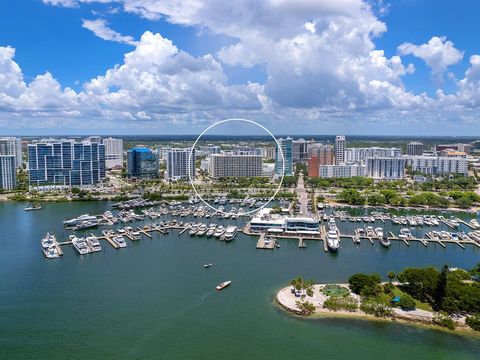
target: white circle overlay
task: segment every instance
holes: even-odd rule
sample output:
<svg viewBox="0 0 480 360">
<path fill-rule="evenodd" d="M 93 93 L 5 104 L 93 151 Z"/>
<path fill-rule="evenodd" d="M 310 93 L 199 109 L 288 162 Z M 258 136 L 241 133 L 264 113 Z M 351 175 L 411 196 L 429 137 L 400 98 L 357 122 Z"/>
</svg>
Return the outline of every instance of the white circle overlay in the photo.
<svg viewBox="0 0 480 360">
<path fill-rule="evenodd" d="M 282 173 L 280 182 L 275 192 L 269 199 L 266 203 L 259 207 L 249 211 L 245 212 L 244 215 L 248 215 L 256 212 L 268 205 L 274 199 L 281 188 L 283 183 L 285 172 L 285 158 L 280 144 L 276 138 L 267 128 L 260 124 L 252 120 L 240 118 L 230 118 L 215 122 L 208 127 L 198 136 L 190 150 L 189 155 L 189 159 L 188 164 L 191 164 L 193 152 L 198 142 L 202 137 L 203 135 L 216 126 L 224 123 L 237 121 L 249 123 L 255 125 L 259 127 L 268 133 L 274 140 L 277 145 L 280 154 L 282 158 Z M 203 198 L 198 192 L 194 184 L 191 174 L 191 166 L 187 166 L 188 171 L 188 175 L 189 181 L 195 193 L 202 202 L 211 209 L 222 214 L 227 214 L 227 212 L 222 211 L 206 202 Z"/>
</svg>

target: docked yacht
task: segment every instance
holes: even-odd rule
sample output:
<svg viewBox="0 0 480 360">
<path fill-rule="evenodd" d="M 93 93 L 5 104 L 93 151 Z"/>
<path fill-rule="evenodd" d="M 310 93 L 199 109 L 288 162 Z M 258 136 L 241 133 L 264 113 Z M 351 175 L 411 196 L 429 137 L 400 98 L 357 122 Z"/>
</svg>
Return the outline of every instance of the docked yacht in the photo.
<svg viewBox="0 0 480 360">
<path fill-rule="evenodd" d="M 225 232 L 225 228 L 221 225 L 219 225 L 216 229 L 214 235 L 215 237 L 220 238 Z"/>
<path fill-rule="evenodd" d="M 207 238 L 208 237 L 210 237 L 214 236 L 214 235 L 216 231 L 216 226 L 215 224 L 211 224 L 211 225 L 206 233 Z"/>
<path fill-rule="evenodd" d="M 53 258 L 58 258 L 60 255 L 57 248 L 57 243 L 55 235 L 50 235 L 52 234 L 47 233 L 45 237 L 41 240 L 42 250 L 46 258 L 52 259 Z"/>
<path fill-rule="evenodd" d="M 95 237 L 94 236 L 90 236 L 86 238 L 87 245 L 88 244 L 93 252 L 98 252 L 102 250 L 99 240 Z"/>
<path fill-rule="evenodd" d="M 189 234 L 191 236 L 195 235 L 198 231 L 199 229 L 199 225 L 195 224 L 193 224 L 190 229 Z"/>
<path fill-rule="evenodd" d="M 330 251 L 335 252 L 338 250 L 340 244 L 339 242 L 338 235 L 336 230 L 329 230 L 327 236 L 327 245 Z"/>
<path fill-rule="evenodd" d="M 383 238 L 384 234 L 383 229 L 381 227 L 377 227 L 376 229 L 375 227 L 375 233 L 377 237 L 382 238 Z"/>
<path fill-rule="evenodd" d="M 207 233 L 208 229 L 207 225 L 206 224 L 202 224 L 198 229 L 197 233 L 195 234 L 198 236 L 203 236 Z"/>
<path fill-rule="evenodd" d="M 410 229 L 406 228 L 402 228 L 400 231 L 399 239 L 400 238 L 406 238 L 404 239 L 412 238 L 412 235 Z"/>
<path fill-rule="evenodd" d="M 89 254 L 90 250 L 88 246 L 84 238 L 80 238 L 74 237 L 73 239 L 72 237 L 72 242 L 73 246 L 77 252 L 81 255 Z"/>
<path fill-rule="evenodd" d="M 127 245 L 125 241 L 123 236 L 118 235 L 116 236 L 115 236 L 111 239 L 121 248 L 125 248 Z"/>
<path fill-rule="evenodd" d="M 79 230 L 91 228 L 96 227 L 99 225 L 98 220 L 90 220 L 86 221 L 83 221 L 75 226 L 74 225 L 73 230 Z"/>
<path fill-rule="evenodd" d="M 88 214 L 83 214 L 76 218 L 71 219 L 69 220 L 63 221 L 63 224 L 66 226 L 75 226 L 83 222 L 88 221 L 97 221 L 97 217 L 96 216 L 92 216 Z"/>
<path fill-rule="evenodd" d="M 234 239 L 238 231 L 237 227 L 231 225 L 226 228 L 224 236 L 223 236 L 225 241 L 230 241 Z"/>
<path fill-rule="evenodd" d="M 387 238 L 389 237 L 383 236 L 379 238 L 380 242 L 381 245 L 386 248 L 390 247 L 391 243 L 389 239 Z"/>
</svg>

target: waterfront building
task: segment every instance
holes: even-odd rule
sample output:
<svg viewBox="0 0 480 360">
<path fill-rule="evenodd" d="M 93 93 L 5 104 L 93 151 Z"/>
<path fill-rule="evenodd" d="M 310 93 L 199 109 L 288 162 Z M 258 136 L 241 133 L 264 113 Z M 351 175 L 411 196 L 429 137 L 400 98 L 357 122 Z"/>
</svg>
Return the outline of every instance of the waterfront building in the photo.
<svg viewBox="0 0 480 360">
<path fill-rule="evenodd" d="M 195 177 L 195 162 L 196 156 L 195 149 L 187 148 L 171 148 L 167 153 L 167 165 L 166 178 L 168 181 L 189 180 L 189 172 L 192 179 L 196 178 Z"/>
<path fill-rule="evenodd" d="M 291 233 L 317 235 L 318 237 L 320 224 L 318 219 L 302 216 L 303 217 L 286 216 L 278 214 L 271 214 L 272 208 L 264 208 L 259 211 L 256 214 L 250 221 L 250 231 L 255 232 L 262 232 L 267 231 L 281 233 Z"/>
<path fill-rule="evenodd" d="M 71 139 L 47 139 L 34 142 L 27 146 L 29 182 L 31 186 L 57 185 L 66 186 L 81 186 L 94 185 L 100 183 L 105 177 L 105 145 L 88 141 L 77 142 Z"/>
<path fill-rule="evenodd" d="M 319 177 L 326 178 L 345 178 L 359 176 L 365 176 L 365 166 L 363 165 L 353 164 L 355 165 L 319 165 Z"/>
<path fill-rule="evenodd" d="M 16 174 L 17 164 L 15 155 L 0 155 L 0 190 L 13 190 L 16 186 Z"/>
<path fill-rule="evenodd" d="M 293 163 L 295 163 L 307 161 L 308 157 L 308 147 L 309 143 L 304 139 L 300 138 L 301 139 L 293 140 L 292 145 L 292 159 Z"/>
<path fill-rule="evenodd" d="M 278 138 L 278 142 L 282 151 L 285 164 L 285 170 L 284 175 L 289 176 L 293 175 L 293 138 L 288 137 L 284 139 L 283 138 L 279 139 Z M 277 145 L 275 149 L 275 175 L 280 176 L 282 175 L 283 164 L 283 160 Z"/>
<path fill-rule="evenodd" d="M 211 161 L 210 168 L 210 174 L 212 178 L 233 177 L 258 177 L 262 176 L 262 155 L 240 155 L 229 153 L 227 154 L 212 154 L 210 157 Z"/>
<path fill-rule="evenodd" d="M 405 174 L 405 159 L 396 157 L 379 157 L 375 158 L 366 158 L 366 176 L 376 179 L 389 180 L 402 179 Z"/>
<path fill-rule="evenodd" d="M 412 170 L 420 172 L 424 174 L 431 175 L 462 174 L 465 176 L 468 174 L 468 162 L 466 158 L 462 157 L 427 156 L 423 155 L 421 156 L 405 156 L 406 164 L 412 167 Z"/>
<path fill-rule="evenodd" d="M 2 137 L 0 140 L 0 155 L 8 155 L 15 156 L 15 162 L 17 167 L 21 168 L 23 163 L 22 154 L 22 143 L 21 138 L 13 137 Z"/>
<path fill-rule="evenodd" d="M 106 168 L 108 169 L 119 168 L 123 167 L 123 139 L 114 138 L 108 137 L 110 138 L 105 138 L 100 141 L 105 145 Z"/>
<path fill-rule="evenodd" d="M 131 149 L 127 153 L 127 173 L 129 177 L 133 177 L 143 179 L 153 179 L 158 177 L 159 166 L 158 165 L 158 158 L 155 153 L 151 150 L 147 148 L 141 147 L 136 147 Z"/>
<path fill-rule="evenodd" d="M 401 157 L 402 153 L 401 149 L 397 148 L 368 147 L 364 148 L 347 148 L 345 151 L 345 160 L 347 164 L 365 164 L 366 159 L 369 158 L 396 157 Z"/>
<path fill-rule="evenodd" d="M 415 156 L 422 155 L 424 151 L 424 147 L 423 143 L 415 141 L 414 141 L 407 143 L 407 155 Z"/>
<path fill-rule="evenodd" d="M 335 150 L 333 146 L 331 145 L 326 145 L 317 143 L 309 144 L 309 148 L 308 153 L 309 158 L 316 156 L 318 159 L 319 165 L 332 165 L 335 163 L 334 158 Z"/>
<path fill-rule="evenodd" d="M 345 158 L 346 140 L 345 136 L 339 136 L 341 135 L 337 136 L 336 135 L 335 144 L 335 164 L 338 165 L 343 165 L 345 162 Z"/>
<path fill-rule="evenodd" d="M 471 144 L 466 144 L 459 143 L 455 144 L 439 144 L 434 147 L 437 152 L 441 152 L 443 150 L 452 150 L 456 151 L 465 152 L 466 154 L 470 154 L 473 147 L 473 145 Z"/>
<path fill-rule="evenodd" d="M 276 147 L 263 147 L 265 148 L 261 148 L 261 154 L 263 158 L 264 159 L 266 160 L 275 159 L 275 151 Z"/>
</svg>

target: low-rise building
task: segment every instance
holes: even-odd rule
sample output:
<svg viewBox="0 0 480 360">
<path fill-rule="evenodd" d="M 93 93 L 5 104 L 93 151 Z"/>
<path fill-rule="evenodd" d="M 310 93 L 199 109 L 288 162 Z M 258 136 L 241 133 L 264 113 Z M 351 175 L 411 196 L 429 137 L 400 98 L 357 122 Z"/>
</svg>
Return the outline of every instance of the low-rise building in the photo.
<svg viewBox="0 0 480 360">
<path fill-rule="evenodd" d="M 302 217 L 287 216 L 278 214 L 271 214 L 272 208 L 263 208 L 254 216 L 250 222 L 250 231 L 255 232 L 261 232 L 272 231 L 284 233 L 298 233 L 315 235 L 319 235 L 319 226 L 320 228 L 319 220 L 309 217 L 302 216 Z"/>
</svg>

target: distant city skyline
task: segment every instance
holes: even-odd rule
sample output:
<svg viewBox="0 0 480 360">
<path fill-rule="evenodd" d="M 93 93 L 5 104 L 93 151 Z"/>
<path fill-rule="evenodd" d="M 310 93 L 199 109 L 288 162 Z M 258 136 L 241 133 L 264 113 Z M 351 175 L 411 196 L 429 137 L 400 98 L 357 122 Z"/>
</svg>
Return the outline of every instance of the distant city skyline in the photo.
<svg viewBox="0 0 480 360">
<path fill-rule="evenodd" d="M 478 134 L 480 102 L 480 53 L 476 33 L 480 3 L 473 1 L 454 3 L 446 0 L 402 1 L 372 0 L 307 0 L 299 2 L 284 0 L 252 1 L 90 0 L 24 0 L 1 2 L 0 7 L 0 124 L 2 135 L 105 135 L 198 134 L 213 122 L 238 116 L 259 122 L 275 134 L 313 134 L 437 136 Z M 235 134 L 247 134 L 237 126 Z"/>
</svg>

